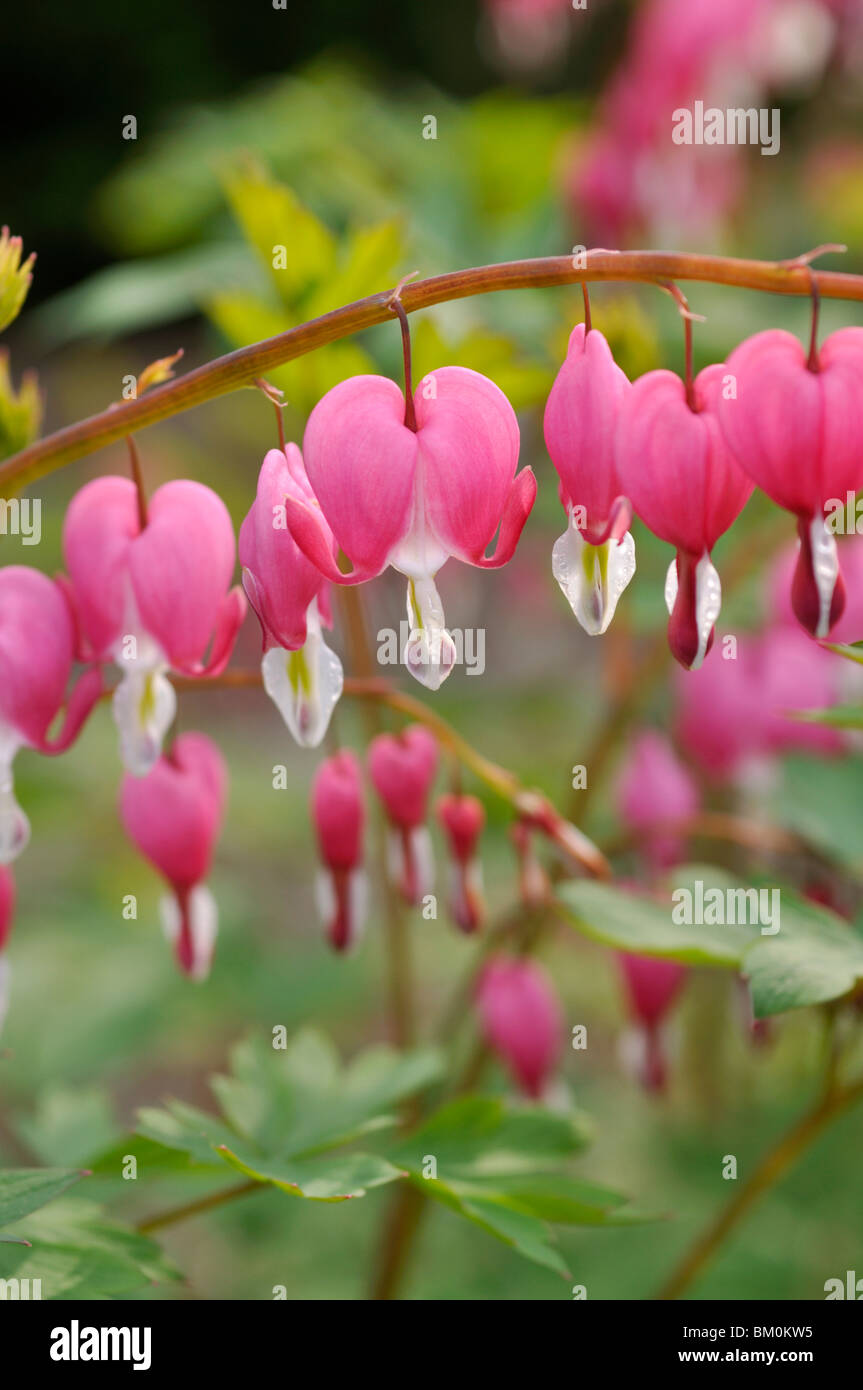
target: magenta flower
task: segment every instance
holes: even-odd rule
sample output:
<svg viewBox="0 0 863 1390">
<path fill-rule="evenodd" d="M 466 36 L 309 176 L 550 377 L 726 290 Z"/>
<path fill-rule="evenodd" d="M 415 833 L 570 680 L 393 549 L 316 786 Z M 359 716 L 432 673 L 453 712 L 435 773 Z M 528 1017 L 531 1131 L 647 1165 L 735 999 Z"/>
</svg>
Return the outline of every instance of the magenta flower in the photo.
<svg viewBox="0 0 863 1390">
<path fill-rule="evenodd" d="M 684 823 L 697 813 L 701 801 L 697 784 L 666 738 L 654 730 L 647 730 L 638 735 L 629 751 L 624 770 L 617 787 L 617 810 L 625 824 L 642 834 L 646 855 L 656 869 L 668 868 L 681 860 L 686 839 L 680 834 L 656 829 L 658 824 L 679 822 Z"/>
<path fill-rule="evenodd" d="M 830 631 L 831 642 L 851 644 L 863 640 L 863 535 L 855 534 L 852 538 L 838 542 L 838 559 L 845 587 L 845 604 L 843 612 Z M 797 627 L 798 621 L 792 605 L 792 585 L 800 548 L 799 543 L 792 543 L 780 553 L 770 570 L 769 591 L 771 610 L 778 621 Z M 843 662 L 843 674 L 848 674 L 850 667 Z"/>
<path fill-rule="evenodd" d="M 638 515 L 659 538 L 674 546 L 678 554 L 669 569 L 665 595 L 670 617 L 668 632 L 672 654 L 686 669 L 698 669 L 710 648 L 721 602 L 721 583 L 709 556 L 714 544 L 738 516 L 754 487 L 736 462 L 720 431 L 717 418 L 717 402 L 726 368 L 713 364 L 698 374 L 693 385 L 693 407 L 688 403 L 685 385 L 677 375 L 664 369 L 649 372 L 635 382 L 623 401 L 617 436 L 616 463 L 620 480 Z"/>
<path fill-rule="evenodd" d="M 10 968 L 7 958 L 6 949 L 13 923 L 16 896 L 15 885 L 11 870 L 4 866 L 0 866 L 0 1031 L 3 1025 L 8 1008 L 10 988 Z"/>
<path fill-rule="evenodd" d="M 477 843 L 484 827 L 486 818 L 483 805 L 476 797 L 453 793 L 439 796 L 436 806 L 437 818 L 447 838 L 452 860 L 449 908 L 452 917 L 458 927 L 467 934 L 474 932 L 482 923 L 485 913 L 481 863 L 477 854 Z"/>
<path fill-rule="evenodd" d="M 246 594 L 261 624 L 263 639 L 262 673 L 264 686 L 297 742 L 304 747 L 318 747 L 326 732 L 333 710 L 343 688 L 343 669 L 338 657 L 325 644 L 321 630 L 322 622 L 331 628 L 327 581 L 299 549 L 287 527 L 285 498 L 289 495 L 313 507 L 314 499 L 297 445 L 289 443 L 284 453 L 276 448 L 266 454 L 259 475 L 256 497 L 239 531 L 239 556 Z M 336 547 L 330 534 L 330 554 L 335 559 Z"/>
<path fill-rule="evenodd" d="M 503 393 L 486 377 L 465 368 L 444 367 L 424 377 L 413 396 L 416 431 L 405 424 L 405 397 L 393 381 L 379 376 L 357 376 L 334 387 L 315 407 L 306 426 L 303 450 L 308 477 L 318 505 L 289 494 L 286 500 L 288 526 L 299 547 L 328 580 L 342 584 L 364 582 L 391 566 L 408 578 L 407 602 L 410 636 L 404 660 L 412 674 L 429 688 L 437 689 L 453 667 L 456 654 L 434 580 L 439 568 L 451 557 L 482 567 L 501 567 L 512 556 L 535 497 L 536 481 L 530 468 L 515 476 L 520 437 L 515 414 Z M 351 561 L 354 571 L 342 575 L 333 559 L 332 536 Z M 484 554 L 499 526 L 500 532 L 493 556 Z"/>
<path fill-rule="evenodd" d="M 662 1033 L 662 1026 L 687 976 L 687 968 L 674 961 L 626 953 L 617 953 L 616 957 L 623 981 L 629 1012 L 637 1031 L 630 1041 L 635 1045 L 630 1048 L 635 1072 L 646 1089 L 656 1091 L 664 1089 L 667 1079 L 667 1070 Z"/>
<path fill-rule="evenodd" d="M 768 758 L 788 749 L 810 750 L 825 755 L 838 752 L 843 745 L 837 730 L 788 718 L 789 711 L 827 707 L 837 704 L 842 694 L 842 663 L 807 639 L 798 627 L 779 627 L 760 635 L 738 639 L 736 659 L 724 661 L 716 652 L 696 675 L 679 681 L 677 734 L 685 749 L 710 773 L 720 779 L 746 774 Z"/>
<path fill-rule="evenodd" d="M 507 1065 L 521 1088 L 531 1099 L 541 1099 L 559 1056 L 562 1042 L 563 1022 L 560 1005 L 548 975 L 532 960 L 497 957 L 485 967 L 478 987 L 477 1002 L 483 1032 L 488 1043 Z"/>
<path fill-rule="evenodd" d="M 322 762 L 315 775 L 312 786 L 310 808 L 323 867 L 319 872 L 316 886 L 318 907 L 330 944 L 339 952 L 346 951 L 357 943 L 364 927 L 367 903 L 367 886 L 362 866 L 365 811 L 359 762 L 351 750 L 341 750 Z"/>
<path fill-rule="evenodd" d="M 615 465 L 615 432 L 623 400 L 631 386 L 625 374 L 615 363 L 606 340 L 598 330 L 578 325 L 570 336 L 566 360 L 560 369 L 548 399 L 544 417 L 545 444 L 560 478 L 560 496 L 570 524 L 553 549 L 553 573 L 583 628 L 593 636 L 606 631 L 620 597 L 635 571 L 635 545 L 628 529 L 632 511 L 622 491 Z"/>
<path fill-rule="evenodd" d="M 735 381 L 736 395 L 719 400 L 718 416 L 725 439 L 749 477 L 779 505 L 796 515 L 801 546 L 792 585 L 792 604 L 798 620 L 812 635 L 824 639 L 841 616 L 846 601 L 836 545 L 834 516 L 840 515 L 848 496 L 863 488 L 863 328 L 849 327 L 830 335 L 810 360 L 797 338 L 782 330 L 767 330 L 744 341 L 729 355 L 726 370 Z"/>
<path fill-rule="evenodd" d="M 13 861 L 28 844 L 30 833 L 29 821 L 15 799 L 12 770 L 15 756 L 25 746 L 50 755 L 65 751 L 76 738 L 103 688 L 99 671 L 84 672 L 66 699 L 75 653 L 75 630 L 69 606 L 60 587 L 40 572 L 26 567 L 10 566 L 0 570 L 0 865 Z M 51 740 L 47 731 L 65 703 L 65 716 L 61 731 Z"/>
<path fill-rule="evenodd" d="M 159 488 L 149 501 L 146 525 L 142 528 L 136 487 L 131 480 L 113 475 L 92 480 L 72 498 L 64 523 L 63 546 L 69 577 L 69 595 L 77 616 L 83 649 L 90 659 L 103 663 L 113 661 L 123 674 L 112 701 L 124 766 L 136 776 L 145 775 L 159 759 L 163 738 L 176 712 L 176 695 L 165 674 L 170 669 L 186 676 L 216 676 L 226 666 L 245 612 L 245 601 L 240 588 L 229 589 L 236 556 L 231 520 L 222 500 L 209 488 L 193 481 L 172 481 Z"/>
<path fill-rule="evenodd" d="M 182 971 L 195 980 L 204 979 L 210 971 L 219 917 L 214 898 L 203 882 L 208 874 L 225 807 L 228 780 L 225 762 L 215 744 L 202 733 L 189 732 L 179 736 L 144 778 L 125 773 L 121 786 L 120 807 L 122 822 L 131 840 L 169 883 L 174 893 L 162 901 L 163 927 Z"/>
<path fill-rule="evenodd" d="M 406 727 L 398 736 L 382 734 L 373 739 L 368 752 L 367 765 L 372 783 L 385 808 L 390 825 L 388 863 L 391 878 L 408 904 L 418 906 L 433 889 L 434 871 L 431 841 L 426 824 L 429 793 L 437 771 L 438 745 L 431 733 L 420 724 Z"/>
</svg>

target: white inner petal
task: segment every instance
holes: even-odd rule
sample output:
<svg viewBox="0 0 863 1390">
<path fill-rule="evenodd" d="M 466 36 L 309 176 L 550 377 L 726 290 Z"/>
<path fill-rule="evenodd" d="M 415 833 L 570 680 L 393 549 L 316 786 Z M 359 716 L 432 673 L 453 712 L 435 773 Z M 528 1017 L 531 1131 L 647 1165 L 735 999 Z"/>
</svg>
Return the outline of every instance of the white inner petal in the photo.
<svg viewBox="0 0 863 1390">
<path fill-rule="evenodd" d="M 552 555 L 552 572 L 581 626 L 589 635 L 600 635 L 606 631 L 614 615 L 618 601 L 634 574 L 636 567 L 634 537 L 627 531 L 619 542 L 611 539 L 599 546 L 589 545 L 575 524 L 571 511 L 567 531 L 554 544 Z"/>
<path fill-rule="evenodd" d="M 706 551 L 698 561 L 696 568 L 696 624 L 698 635 L 698 651 L 689 669 L 697 670 L 703 663 L 711 633 L 719 617 L 721 609 L 721 584 L 720 577 Z M 665 599 L 669 614 L 673 613 L 678 591 L 677 560 L 673 559 L 666 574 Z"/>
<path fill-rule="evenodd" d="M 189 978 L 200 981 L 208 976 L 212 962 L 218 929 L 218 907 L 213 895 L 205 885 L 197 885 L 189 894 L 187 908 L 189 925 L 192 941 L 193 966 Z M 170 945 L 175 948 L 181 930 L 182 918 L 180 906 L 174 894 L 166 894 L 159 900 L 164 934 Z"/>
<path fill-rule="evenodd" d="M 133 670 L 127 671 L 116 688 L 113 697 L 113 716 L 119 731 L 120 753 L 123 765 L 133 776 L 144 777 L 150 772 L 160 757 L 164 738 L 175 717 L 177 703 L 175 690 L 166 675 L 167 667 L 164 663 L 152 668 L 133 663 Z"/>
<path fill-rule="evenodd" d="M 427 689 L 437 690 L 453 669 L 458 649 L 446 628 L 441 600 L 433 580 L 429 578 L 409 579 L 407 591 L 407 612 L 410 632 L 403 659 L 408 670 Z"/>
<path fill-rule="evenodd" d="M 338 656 L 327 646 L 322 636 L 316 601 L 312 600 L 308 613 L 308 629 L 306 644 L 296 652 L 272 646 L 262 659 L 262 672 L 264 688 L 277 707 L 296 742 L 303 747 L 317 747 L 323 740 L 336 704 L 342 693 L 344 681 L 343 668 Z"/>
<path fill-rule="evenodd" d="M 14 861 L 26 847 L 30 838 L 30 826 L 28 818 L 17 802 L 14 791 L 13 770 L 14 759 L 23 741 L 17 731 L 6 725 L 0 724 L 0 864 L 8 864 Z"/>
<path fill-rule="evenodd" d="M 812 571 L 819 599 L 819 617 L 815 636 L 821 640 L 829 635 L 832 603 L 839 572 L 838 552 L 835 537 L 828 529 L 823 516 L 815 516 L 810 524 L 809 531 L 812 559 Z"/>
</svg>

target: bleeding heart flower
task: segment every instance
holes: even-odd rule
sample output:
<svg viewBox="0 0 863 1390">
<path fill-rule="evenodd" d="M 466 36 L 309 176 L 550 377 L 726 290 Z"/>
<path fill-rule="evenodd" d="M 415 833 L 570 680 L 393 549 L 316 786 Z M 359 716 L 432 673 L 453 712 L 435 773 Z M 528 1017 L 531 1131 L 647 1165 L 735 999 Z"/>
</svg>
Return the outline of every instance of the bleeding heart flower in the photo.
<svg viewBox="0 0 863 1390">
<path fill-rule="evenodd" d="M 638 1078 L 647 1090 L 656 1091 L 664 1089 L 668 1076 L 662 1036 L 662 1025 L 686 978 L 687 968 L 673 961 L 626 953 L 617 953 L 616 957 L 623 981 L 630 1014 L 638 1031 L 631 1040 L 635 1045 L 624 1050 L 634 1054 L 631 1059 Z"/>
<path fill-rule="evenodd" d="M 236 551 L 230 517 L 221 499 L 209 488 L 194 481 L 172 481 L 159 488 L 149 500 L 146 525 L 142 527 L 136 485 L 129 479 L 112 475 L 90 481 L 72 500 L 64 522 L 63 549 L 69 576 L 69 594 L 78 619 L 83 651 L 94 661 L 115 663 L 123 674 L 112 701 L 124 766 L 134 775 L 143 776 L 155 765 L 176 710 L 176 695 L 165 674 L 169 668 L 185 676 L 213 676 L 225 669 L 246 608 L 241 589 L 229 589 Z M 212 641 L 209 660 L 203 660 Z"/>
<path fill-rule="evenodd" d="M 632 511 L 622 492 L 615 465 L 615 431 L 624 397 L 631 387 L 627 377 L 614 361 L 606 339 L 598 330 L 578 325 L 570 336 L 566 360 L 558 373 L 547 402 L 544 419 L 544 432 L 547 449 L 560 477 L 560 495 L 570 523 L 553 548 L 553 573 L 584 630 L 593 636 L 607 630 L 619 598 L 635 572 L 635 545 L 628 529 Z"/>
<path fill-rule="evenodd" d="M 124 774 L 120 799 L 121 818 L 129 838 L 170 884 L 174 894 L 162 901 L 163 926 L 181 969 L 194 980 L 204 979 L 210 971 L 219 917 L 214 898 L 203 882 L 209 872 L 213 851 L 223 817 L 227 792 L 227 769 L 217 746 L 203 734 L 191 732 L 179 736 L 146 776 Z"/>
<path fill-rule="evenodd" d="M 438 745 L 431 733 L 420 724 L 406 727 L 398 736 L 380 734 L 370 744 L 367 761 L 370 778 L 385 808 L 390 824 L 388 864 L 391 878 L 408 904 L 418 906 L 433 889 L 434 871 L 431 841 L 426 824 L 429 792 L 437 770 Z"/>
<path fill-rule="evenodd" d="M 357 943 L 365 923 L 367 903 L 367 886 L 362 867 L 365 812 L 359 762 L 353 752 L 344 749 L 321 762 L 312 783 L 310 811 L 324 868 L 319 872 L 316 885 L 319 912 L 331 944 L 338 952 L 346 951 Z"/>
<path fill-rule="evenodd" d="M 831 707 L 841 699 L 843 663 L 810 641 L 797 627 L 778 627 L 758 636 L 738 639 L 735 660 L 725 660 L 715 651 L 699 672 L 678 682 L 677 734 L 683 747 L 710 773 L 719 778 L 746 776 L 749 781 L 761 781 L 751 773 L 777 752 L 795 748 L 826 754 L 840 752 L 842 744 L 838 731 L 788 717 L 792 710 Z"/>
<path fill-rule="evenodd" d="M 261 624 L 264 650 L 262 669 L 264 687 L 276 705 L 293 736 L 302 747 L 316 747 L 322 741 L 343 688 L 343 669 L 338 657 L 325 645 L 320 624 L 332 625 L 328 599 L 328 585 L 318 569 L 300 552 L 287 527 L 285 498 L 289 495 L 310 506 L 315 504 L 298 446 L 289 442 L 284 453 L 276 448 L 267 452 L 260 470 L 256 498 L 239 531 L 239 556 L 247 597 Z M 330 534 L 330 553 L 335 560 L 336 548 Z"/>
<path fill-rule="evenodd" d="M 12 769 L 16 753 L 27 746 L 49 755 L 65 751 L 76 738 L 103 688 L 100 672 L 91 670 L 82 675 L 66 699 L 74 659 L 75 631 L 69 606 L 60 587 L 40 572 L 26 567 L 10 566 L 0 570 L 0 865 L 14 860 L 29 843 L 30 823 L 15 799 Z M 54 739 L 48 738 L 48 731 L 65 701 L 64 725 Z"/>
<path fill-rule="evenodd" d="M 663 823 L 686 822 L 698 812 L 700 801 L 697 785 L 685 766 L 677 756 L 668 740 L 656 731 L 647 730 L 637 736 L 627 757 L 624 771 L 617 788 L 617 808 L 622 820 L 631 828 L 641 833 L 646 854 L 652 865 L 658 869 L 668 868 L 682 860 L 686 839 L 680 834 L 655 829 Z"/>
<path fill-rule="evenodd" d="M 678 554 L 669 569 L 665 595 L 670 617 L 668 632 L 672 654 L 686 669 L 698 669 L 710 648 L 721 602 L 721 582 L 709 556 L 714 544 L 738 516 L 753 490 L 751 482 L 738 465 L 720 431 L 717 418 L 717 400 L 727 368 L 713 364 L 698 374 L 693 385 L 694 410 L 689 405 L 683 380 L 668 370 L 651 371 L 637 380 L 623 400 L 617 436 L 616 461 L 619 478 L 638 515 L 656 536 L 674 546 Z"/>
<path fill-rule="evenodd" d="M 488 1043 L 507 1064 L 521 1088 L 531 1099 L 539 1099 L 543 1095 L 560 1053 L 563 1027 L 561 1008 L 548 976 L 537 964 L 525 958 L 513 959 L 497 957 L 485 967 L 478 986 L 477 1001 L 483 1032 Z"/>
<path fill-rule="evenodd" d="M 334 387 L 313 409 L 304 436 L 304 459 L 317 504 L 287 496 L 287 523 L 300 549 L 330 581 L 344 585 L 372 579 L 390 565 L 408 577 L 407 601 L 410 636 L 405 661 L 412 674 L 430 689 L 437 689 L 455 665 L 456 647 L 446 628 L 434 577 L 449 556 L 483 568 L 503 566 L 512 556 L 535 497 L 536 481 L 530 468 L 515 476 L 520 434 L 513 409 L 498 387 L 476 371 L 446 366 L 425 376 L 413 396 L 416 431 L 405 423 L 405 397 L 393 381 L 379 376 L 357 376 Z M 353 564 L 352 574 L 341 574 L 332 557 L 332 536 Z M 493 556 L 484 554 L 499 525 L 500 532 Z"/>
<path fill-rule="evenodd" d="M 776 502 L 796 515 L 801 546 L 792 586 L 792 604 L 798 620 L 814 637 L 825 638 L 843 613 L 845 596 L 834 534 L 826 515 L 841 513 L 848 495 L 863 488 L 863 328 L 849 327 L 833 333 L 809 359 L 797 338 L 782 330 L 771 330 L 749 337 L 730 354 L 725 370 L 735 381 L 736 395 L 719 399 L 718 417 L 725 439 L 749 477 Z"/>
<path fill-rule="evenodd" d="M 11 870 L 0 865 L 0 1031 L 3 1025 L 8 1008 L 10 989 L 10 977 L 11 973 L 6 953 L 6 948 L 12 928 L 15 906 L 15 885 Z"/>
<path fill-rule="evenodd" d="M 436 806 L 437 818 L 447 838 L 452 858 L 449 910 L 457 926 L 468 935 L 481 925 L 485 915 L 485 905 L 483 895 L 482 866 L 477 854 L 477 844 L 485 824 L 485 812 L 481 802 L 476 797 L 452 792 L 439 797 Z"/>
</svg>

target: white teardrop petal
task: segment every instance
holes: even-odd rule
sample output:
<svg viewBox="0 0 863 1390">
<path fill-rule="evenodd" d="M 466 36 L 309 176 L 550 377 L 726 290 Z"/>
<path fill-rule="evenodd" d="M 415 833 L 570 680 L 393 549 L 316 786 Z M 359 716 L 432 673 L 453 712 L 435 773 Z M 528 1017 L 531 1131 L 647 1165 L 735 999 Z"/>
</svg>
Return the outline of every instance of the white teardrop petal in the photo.
<svg viewBox="0 0 863 1390">
<path fill-rule="evenodd" d="M 600 635 L 609 628 L 620 597 L 633 577 L 636 567 L 634 537 L 627 531 L 619 542 L 612 539 L 599 546 L 590 545 L 585 539 L 571 517 L 566 531 L 555 543 L 552 554 L 553 574 L 580 624 L 589 635 Z"/>
<path fill-rule="evenodd" d="M 839 563 L 837 546 L 834 534 L 828 530 L 823 516 L 815 516 L 810 523 L 809 531 L 812 561 L 812 571 L 819 599 L 819 616 L 815 636 L 820 639 L 827 638 L 830 630 L 830 618 L 834 593 L 839 575 Z"/>
<path fill-rule="evenodd" d="M 407 609 L 409 633 L 404 656 L 404 662 L 410 674 L 429 690 L 437 690 L 452 671 L 457 655 L 455 643 L 446 628 L 441 600 L 433 580 L 429 578 L 409 579 L 407 593 Z"/>
<path fill-rule="evenodd" d="M 318 624 L 313 626 L 310 619 L 306 644 L 300 649 L 293 652 L 280 647 L 272 647 L 265 653 L 261 666 L 264 688 L 276 706 L 296 742 L 306 748 L 317 747 L 324 738 L 335 706 L 342 693 L 344 681 L 343 668 L 338 656 L 326 645 Z"/>
<path fill-rule="evenodd" d="M 165 674 L 166 668 L 162 667 L 129 670 L 122 678 L 113 695 L 113 716 L 119 731 L 121 761 L 128 772 L 137 777 L 146 776 L 153 768 L 161 755 L 164 738 L 176 715 L 176 692 Z"/>
<path fill-rule="evenodd" d="M 13 761 L 20 746 L 20 738 L 7 726 L 0 726 L 0 864 L 5 865 L 14 861 L 26 847 L 30 838 L 30 822 L 14 796 Z"/>
</svg>

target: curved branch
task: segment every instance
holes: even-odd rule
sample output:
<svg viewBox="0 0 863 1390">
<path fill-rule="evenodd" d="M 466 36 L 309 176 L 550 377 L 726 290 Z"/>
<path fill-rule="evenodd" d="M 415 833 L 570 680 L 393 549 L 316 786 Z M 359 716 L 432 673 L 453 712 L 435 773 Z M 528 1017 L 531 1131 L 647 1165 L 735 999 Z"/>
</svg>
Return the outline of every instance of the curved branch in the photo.
<svg viewBox="0 0 863 1390">
<path fill-rule="evenodd" d="M 163 384 L 135 400 L 125 401 L 46 437 L 0 464 L 0 497 L 27 486 L 52 471 L 145 427 L 253 383 L 276 367 L 324 345 L 391 319 L 392 289 L 387 289 L 258 343 L 234 351 Z M 772 262 L 683 253 L 595 250 L 585 254 L 514 261 L 451 272 L 403 286 L 399 300 L 408 313 L 443 302 L 501 290 L 548 287 L 604 281 L 632 281 L 658 284 L 670 280 L 700 281 L 802 297 L 811 296 L 814 285 L 821 297 L 863 301 L 863 276 L 842 272 L 813 271 L 801 262 Z"/>
</svg>

